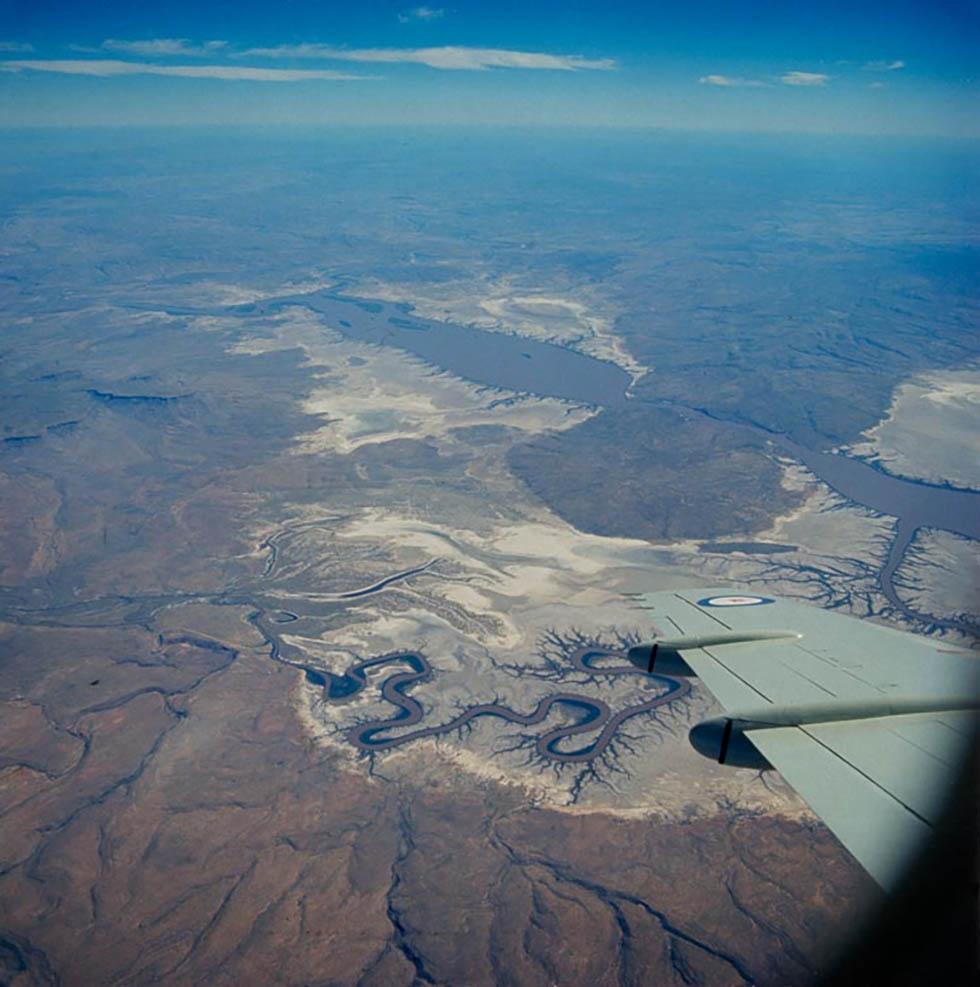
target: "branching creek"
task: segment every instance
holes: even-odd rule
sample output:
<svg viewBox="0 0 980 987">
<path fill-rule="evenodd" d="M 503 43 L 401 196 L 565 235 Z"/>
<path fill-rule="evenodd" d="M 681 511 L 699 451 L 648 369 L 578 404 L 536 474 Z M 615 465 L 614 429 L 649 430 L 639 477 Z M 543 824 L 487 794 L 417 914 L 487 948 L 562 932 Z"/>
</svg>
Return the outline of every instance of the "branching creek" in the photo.
<svg viewBox="0 0 980 987">
<path fill-rule="evenodd" d="M 640 676 L 661 687 L 654 697 L 615 711 L 605 702 L 593 697 L 560 690 L 539 700 L 531 712 L 523 713 L 496 701 L 472 704 L 449 721 L 392 736 L 390 730 L 418 725 L 425 716 L 422 705 L 408 693 L 413 685 L 431 679 L 435 671 L 425 656 L 418 652 L 399 652 L 358 661 L 343 675 L 335 675 L 283 657 L 275 634 L 259 612 L 250 619 L 269 644 L 273 659 L 302 669 L 309 684 L 323 688 L 325 701 L 341 702 L 363 691 L 368 684 L 368 670 L 392 666 L 407 666 L 409 671 L 397 671 L 383 680 L 380 696 L 397 710 L 390 718 L 364 722 L 345 731 L 345 739 L 359 750 L 368 753 L 393 749 L 423 739 L 459 733 L 483 716 L 525 726 L 540 726 L 558 706 L 578 714 L 572 722 L 553 727 L 535 738 L 534 747 L 539 758 L 564 763 L 588 763 L 604 755 L 620 727 L 630 719 L 680 703 L 692 689 L 688 681 L 664 676 L 648 676 L 631 665 L 596 665 L 598 659 L 623 657 L 621 653 L 592 646 L 575 647 L 567 656 L 571 668 L 592 677 Z M 583 746 L 569 750 L 561 745 L 570 737 L 599 730 L 598 734 Z"/>
<path fill-rule="evenodd" d="M 380 685 L 380 697 L 395 709 L 389 717 L 359 723 L 345 732 L 346 741 L 368 755 L 421 740 L 466 731 L 480 718 L 492 718 L 523 727 L 542 726 L 556 709 L 572 716 L 524 742 L 538 758 L 555 764 L 600 762 L 626 721 L 682 703 L 691 688 L 686 681 L 662 677 L 650 680 L 657 693 L 647 700 L 615 711 L 600 699 L 565 691 L 553 691 L 525 712 L 492 700 L 467 706 L 447 722 L 423 726 L 424 708 L 410 693 L 414 686 L 438 674 L 426 656 L 416 651 L 401 651 L 356 661 L 344 674 L 331 674 L 282 654 L 276 627 L 299 619 L 299 615 L 265 603 L 261 587 L 241 587 L 228 593 L 158 597 L 109 598 L 36 611 L 17 605 L 17 592 L 0 591 L 0 608 L 6 618 L 22 623 L 86 623 L 114 617 L 116 623 L 137 622 L 161 607 L 195 599 L 213 604 L 248 606 L 273 659 L 301 669 L 309 682 L 322 688 L 327 703 L 340 703 L 363 691 L 369 683 L 368 672 L 378 668 L 391 672 Z M 622 407 L 630 402 L 630 376 L 619 367 L 556 344 L 418 318 L 408 306 L 348 297 L 335 290 L 285 297 L 226 309 L 238 315 L 271 316 L 292 305 L 314 310 L 345 335 L 365 343 L 399 348 L 443 369 L 487 387 L 558 398 L 602 408 Z M 980 540 L 980 493 L 900 478 L 854 458 L 801 447 L 785 435 L 752 423 L 722 419 L 707 409 L 685 404 L 689 411 L 710 416 L 729 427 L 765 433 L 777 451 L 803 464 L 847 502 L 895 519 L 888 551 L 876 574 L 880 590 L 895 612 L 931 631 L 954 630 L 976 638 L 979 629 L 971 615 L 945 617 L 914 612 L 895 590 L 894 577 L 918 529 L 939 529 Z M 621 658 L 621 652 L 583 643 L 562 653 L 567 670 L 599 678 L 640 674 L 632 666 L 596 664 L 602 659 Z M 422 574 L 434 561 L 393 573 L 368 585 L 323 597 L 324 604 L 341 606 Z M 273 575 L 278 549 L 274 536 L 263 545 L 270 553 L 262 579 Z M 583 746 L 573 746 L 575 736 L 593 735 Z M 186 313 L 219 314 L 225 309 L 208 308 Z M 548 680 L 559 686 L 563 677 L 558 674 Z"/>
<path fill-rule="evenodd" d="M 483 387 L 560 399 L 604 409 L 620 409 L 640 400 L 631 395 L 632 377 L 616 364 L 587 355 L 567 345 L 420 317 L 411 305 L 347 295 L 353 280 L 338 273 L 333 288 L 276 297 L 240 305 L 169 308 L 170 314 L 248 317 L 273 317 L 292 307 L 303 308 L 321 317 L 330 328 L 357 342 L 399 349 L 430 364 Z M 694 403 L 663 401 L 706 416 L 730 428 L 763 435 L 785 455 L 801 463 L 849 503 L 895 519 L 890 545 L 877 575 L 878 588 L 896 613 L 930 631 L 953 631 L 980 638 L 980 627 L 971 616 L 943 617 L 915 612 L 898 594 L 893 580 L 918 530 L 935 528 L 980 541 L 980 491 L 954 488 L 896 476 L 854 457 L 802 447 L 785 433 L 756 422 L 717 413 Z M 138 310 L 147 306 L 135 301 L 128 306 Z"/>
<path fill-rule="evenodd" d="M 237 313 L 267 316 L 297 305 L 316 313 L 347 337 L 372 344 L 398 348 L 465 379 L 484 386 L 573 401 L 607 409 L 622 408 L 639 399 L 630 396 L 631 378 L 623 368 L 566 346 L 510 334 L 422 318 L 409 305 L 358 298 L 343 293 L 348 283 L 343 278 L 335 288 L 273 299 L 237 307 Z M 898 477 L 856 458 L 802 447 L 784 433 L 753 423 L 719 416 L 704 408 L 683 404 L 690 411 L 703 414 L 736 429 L 747 429 L 766 435 L 782 452 L 802 463 L 848 502 L 896 520 L 887 556 L 878 573 L 880 591 L 898 613 L 933 630 L 952 630 L 974 637 L 980 636 L 980 627 L 970 618 L 946 618 L 914 612 L 895 590 L 894 577 L 917 530 L 935 528 L 980 541 L 980 492 L 949 487 Z"/>
</svg>

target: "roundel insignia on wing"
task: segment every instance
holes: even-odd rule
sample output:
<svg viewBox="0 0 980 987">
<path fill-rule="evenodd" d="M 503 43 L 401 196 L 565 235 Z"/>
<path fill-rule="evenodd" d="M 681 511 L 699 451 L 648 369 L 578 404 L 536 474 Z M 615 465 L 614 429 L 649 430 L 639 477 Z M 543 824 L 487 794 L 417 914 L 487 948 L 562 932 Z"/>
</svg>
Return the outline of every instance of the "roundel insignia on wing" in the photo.
<svg viewBox="0 0 980 987">
<path fill-rule="evenodd" d="M 731 607 L 752 606 L 768 604 L 775 602 L 773 599 L 758 596 L 746 595 L 729 595 L 727 596 L 717 596 L 704 598 L 698 601 L 698 606 L 719 607 Z"/>
</svg>

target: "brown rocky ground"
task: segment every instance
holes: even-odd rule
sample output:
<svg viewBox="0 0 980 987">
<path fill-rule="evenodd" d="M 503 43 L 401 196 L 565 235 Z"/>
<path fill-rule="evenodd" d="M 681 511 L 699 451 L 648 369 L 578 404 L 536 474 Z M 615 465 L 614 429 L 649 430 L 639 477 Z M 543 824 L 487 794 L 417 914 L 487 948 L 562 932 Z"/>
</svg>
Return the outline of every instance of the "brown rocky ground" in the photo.
<svg viewBox="0 0 980 987">
<path fill-rule="evenodd" d="M 394 442 L 341 455 L 296 455 L 290 443 L 312 423 L 295 406 L 311 383 L 297 353 L 229 356 L 229 340 L 163 325 L 145 326 L 137 345 L 108 335 L 84 373 L 38 375 L 32 362 L 9 382 L 17 434 L 37 438 L 8 445 L 0 479 L 0 581 L 5 623 L 0 624 L 0 984 L 97 984 L 372 985 L 803 983 L 826 961 L 826 946 L 870 891 L 868 880 L 823 829 L 781 819 L 732 815 L 676 823 L 533 807 L 523 791 L 421 761 L 414 781 L 388 781 L 307 735 L 299 712 L 300 673 L 270 660 L 268 646 L 247 621 L 250 580 L 261 574 L 270 549 L 258 552 L 255 531 L 270 531 L 289 514 L 281 504 L 389 503 L 412 481 L 434 476 L 470 488 L 463 466 L 422 442 Z M 383 552 L 376 559 L 323 557 L 300 588 L 322 591 L 360 584 L 388 571 Z M 22 330 L 17 351 L 44 366 L 43 347 L 70 347 L 71 335 L 38 336 Z M 119 384 L 117 363 L 142 387 Z"/>
<path fill-rule="evenodd" d="M 805 983 L 820 969 L 841 923 L 869 893 L 869 882 L 823 829 L 771 817 L 717 818 L 668 823 L 535 808 L 517 790 L 449 774 L 415 786 L 385 783 L 312 742 L 303 731 L 291 700 L 298 686 L 295 672 L 270 661 L 248 624 L 232 622 L 229 608 L 189 609 L 185 628 L 3 628 L 5 667 L 0 735 L 0 968 L 11 987 L 33 984 L 477 984 Z M 209 635 L 223 629 L 225 644 Z"/>
</svg>

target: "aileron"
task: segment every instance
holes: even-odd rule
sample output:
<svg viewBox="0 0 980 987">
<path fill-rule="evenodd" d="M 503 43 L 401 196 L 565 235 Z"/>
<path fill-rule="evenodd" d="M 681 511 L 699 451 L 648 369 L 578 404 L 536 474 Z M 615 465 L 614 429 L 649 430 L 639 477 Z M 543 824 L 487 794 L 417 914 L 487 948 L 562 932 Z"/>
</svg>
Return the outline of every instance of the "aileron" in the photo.
<svg viewBox="0 0 980 987">
<path fill-rule="evenodd" d="M 885 789 L 873 783 L 845 759 L 798 727 L 783 727 L 749 734 L 751 740 L 773 764 L 778 764 L 780 772 L 789 784 L 801 794 L 812 808 L 880 885 L 886 889 L 894 886 L 900 879 L 909 861 L 921 848 L 931 833 L 931 827 L 912 813 Z"/>
</svg>

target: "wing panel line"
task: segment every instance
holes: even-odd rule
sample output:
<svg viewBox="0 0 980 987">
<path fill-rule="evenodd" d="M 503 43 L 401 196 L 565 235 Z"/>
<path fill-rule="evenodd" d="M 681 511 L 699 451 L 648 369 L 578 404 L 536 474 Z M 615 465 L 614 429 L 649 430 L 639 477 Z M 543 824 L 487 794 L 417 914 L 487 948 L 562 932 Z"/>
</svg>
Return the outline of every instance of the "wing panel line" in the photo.
<svg viewBox="0 0 980 987">
<path fill-rule="evenodd" d="M 927 749 L 910 738 L 900 733 L 891 727 L 886 727 L 887 731 L 901 740 L 920 750 L 924 754 L 944 767 L 950 766 L 948 762 L 943 760 Z"/>
<path fill-rule="evenodd" d="M 733 630 L 733 628 L 715 615 L 706 611 L 706 610 L 695 603 L 676 593 L 675 597 L 693 608 L 700 614 L 707 617 L 729 630 Z"/>
<path fill-rule="evenodd" d="M 971 728 L 961 729 L 952 724 L 940 719 L 936 721 L 941 724 L 945 728 L 965 737 L 971 737 L 975 731 Z"/>
<path fill-rule="evenodd" d="M 836 694 L 802 672 L 798 669 L 788 664 L 784 660 L 779 663 L 785 668 L 811 684 L 832 698 L 838 698 Z"/>
<path fill-rule="evenodd" d="M 878 692 L 882 691 L 880 688 L 852 670 L 851 668 L 806 647 L 803 643 L 798 643 L 797 647 L 811 656 L 827 665 L 836 672 L 846 675 L 855 681 Z"/>
<path fill-rule="evenodd" d="M 801 725 L 799 728 L 803 733 L 859 774 L 878 789 L 892 799 L 899 805 L 922 823 L 933 829 L 934 825 L 892 792 L 885 788 L 865 772 L 835 750 L 830 746 Z"/>
<path fill-rule="evenodd" d="M 701 650 L 730 675 L 736 679 L 754 693 L 762 697 L 766 702 L 773 703 L 773 700 L 758 688 L 745 679 L 722 661 L 711 651 L 706 648 L 702 648 Z"/>
</svg>

